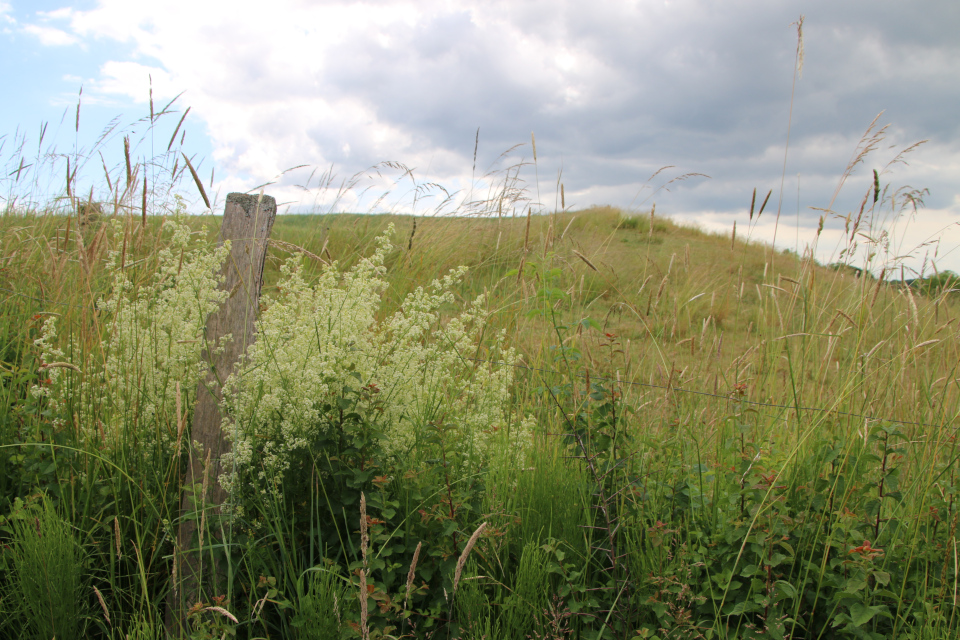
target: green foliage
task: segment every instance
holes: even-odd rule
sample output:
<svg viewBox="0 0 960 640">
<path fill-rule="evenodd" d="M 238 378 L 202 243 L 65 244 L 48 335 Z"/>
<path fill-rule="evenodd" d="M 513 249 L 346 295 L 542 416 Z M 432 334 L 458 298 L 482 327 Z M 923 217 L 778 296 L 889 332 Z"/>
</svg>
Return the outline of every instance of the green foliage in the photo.
<svg viewBox="0 0 960 640">
<path fill-rule="evenodd" d="M 163 636 L 164 631 L 145 616 L 137 616 L 131 624 L 127 632 L 124 637 L 130 640 L 157 640 Z"/>
<path fill-rule="evenodd" d="M 911 280 L 907 280 L 905 283 L 914 288 L 924 295 L 932 297 L 937 297 L 945 293 L 953 294 L 954 298 L 960 289 L 960 276 L 949 270 L 944 270 L 933 275 Z"/>
<path fill-rule="evenodd" d="M 465 577 L 456 594 L 456 611 L 460 629 L 460 639 L 465 640 L 481 640 L 494 637 L 495 622 L 497 615 L 485 588 L 475 560 L 471 560 L 466 566 Z"/>
<path fill-rule="evenodd" d="M 547 579 L 548 575 L 547 554 L 536 542 L 531 541 L 524 545 L 520 555 L 512 588 L 501 602 L 497 637 L 512 640 L 524 640 L 536 629 L 542 626 L 542 620 L 547 608 L 547 592 L 543 587 L 549 583 Z"/>
<path fill-rule="evenodd" d="M 958 457 L 951 421 L 957 410 L 955 303 L 949 274 L 911 289 L 883 284 L 876 264 L 825 270 L 808 259 L 700 233 L 666 221 L 599 208 L 529 219 L 422 219 L 411 243 L 412 217 L 329 216 L 280 219 L 273 232 L 308 251 L 288 261 L 269 259 L 257 346 L 226 392 L 227 429 L 235 446 L 226 519 L 206 510 L 205 556 L 222 559 L 225 589 L 193 607 L 188 632 L 194 638 L 334 637 L 413 638 L 954 638 L 960 625 L 955 605 Z M 19 294 L 0 300 L 0 513 L 10 516 L 1 531 L 3 634 L 14 636 L 29 617 L 14 560 L 24 515 L 46 513 L 21 503 L 42 492 L 69 527 L 83 584 L 98 588 L 77 598 L 89 638 L 160 638 L 181 519 L 205 516 L 179 511 L 189 432 L 205 315 L 216 304 L 217 254 L 199 235 L 199 220 L 106 222 L 69 235 L 65 218 L 50 216 L 29 228 L 2 226 L 0 279 Z M 403 230 L 400 250 L 390 248 L 382 233 L 393 221 Z M 20 260 L 26 242 L 38 242 L 42 250 Z"/>
<path fill-rule="evenodd" d="M 487 463 L 497 431 L 511 432 L 519 457 L 526 446 L 525 425 L 507 425 L 502 408 L 509 397 L 516 352 L 502 347 L 503 336 L 482 344 L 486 316 L 481 296 L 458 315 L 446 319 L 442 310 L 454 300 L 451 289 L 464 275 L 462 268 L 408 295 L 393 316 L 378 320 L 382 294 L 386 288 L 384 260 L 391 248 L 386 234 L 372 258 L 364 259 L 343 275 L 333 265 L 309 286 L 293 261 L 283 267 L 284 278 L 277 287 L 284 293 L 263 312 L 257 343 L 250 350 L 247 370 L 226 383 L 225 407 L 230 418 L 223 425 L 234 446 L 226 458 L 227 469 L 258 469 L 259 475 L 284 473 L 295 455 L 313 456 L 338 449 L 339 433 L 334 433 L 345 421 L 369 426 L 361 447 L 377 446 L 388 456 L 413 459 L 413 466 L 439 457 L 435 426 L 444 426 L 443 446 L 459 453 L 451 462 L 460 474 L 468 473 Z M 229 473 L 220 481 L 232 491 L 240 490 L 236 482 L 251 481 L 252 474 L 238 481 Z M 495 364 L 481 364 L 473 358 L 482 352 Z M 389 466 L 383 457 L 374 460 L 374 465 Z"/>
<path fill-rule="evenodd" d="M 673 225 L 662 217 L 658 218 L 648 215 L 638 214 L 627 216 L 620 214 L 617 221 L 617 228 L 625 230 L 635 230 L 642 234 L 647 234 L 651 236 L 668 232 L 673 228 Z"/>
<path fill-rule="evenodd" d="M 61 519 L 48 499 L 43 498 L 25 505 L 18 500 L 14 510 L 9 517 L 0 519 L 0 525 L 10 533 L 10 546 L 3 554 L 3 565 L 10 578 L 4 586 L 2 596 L 9 617 L 0 626 L 6 633 L 36 640 L 59 638 L 66 640 L 84 637 L 86 611 L 83 604 L 87 600 L 84 558 L 68 523 Z"/>
<path fill-rule="evenodd" d="M 303 640 L 326 640 L 340 637 L 341 633 L 345 628 L 342 611 L 349 596 L 342 577 L 329 570 L 311 571 L 306 578 L 301 581 L 300 595 L 296 615 L 293 619 L 291 625 L 296 631 L 296 637 Z"/>
</svg>

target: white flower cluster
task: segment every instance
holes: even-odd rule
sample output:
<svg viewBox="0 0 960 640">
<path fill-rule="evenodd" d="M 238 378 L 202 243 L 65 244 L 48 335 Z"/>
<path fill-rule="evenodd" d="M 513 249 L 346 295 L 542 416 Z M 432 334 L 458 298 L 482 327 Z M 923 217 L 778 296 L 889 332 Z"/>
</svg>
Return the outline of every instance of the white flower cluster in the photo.
<svg viewBox="0 0 960 640">
<path fill-rule="evenodd" d="M 283 265 L 279 297 L 262 314 L 256 342 L 249 350 L 241 374 L 230 378 L 224 391 L 225 429 L 234 446 L 226 458 L 221 484 L 233 491 L 233 469 L 247 469 L 257 459 L 259 470 L 249 469 L 263 479 L 287 468 L 289 455 L 296 450 L 310 451 L 311 444 L 328 432 L 336 417 L 324 414 L 351 390 L 363 386 L 375 392 L 380 410 L 369 412 L 383 438 L 381 444 L 386 454 L 421 460 L 430 450 L 424 437 L 432 424 L 446 427 L 444 445 L 472 466 L 481 463 L 490 453 L 497 433 L 506 433 L 505 409 L 512 381 L 516 352 L 503 348 L 502 334 L 481 353 L 486 316 L 482 296 L 455 317 L 445 318 L 440 310 L 454 301 L 451 289 L 467 271 L 463 267 L 408 295 L 394 315 L 378 321 L 382 294 L 386 288 L 384 259 L 391 249 L 392 226 L 378 241 L 376 253 L 343 274 L 333 264 L 311 285 L 304 280 L 295 258 Z M 513 429 L 510 447 L 515 451 L 525 447 L 527 423 Z M 473 360 L 479 355 L 488 362 Z"/>
<path fill-rule="evenodd" d="M 98 301 L 99 321 L 105 336 L 101 348 L 88 354 L 88 361 L 73 363 L 86 368 L 82 384 L 74 390 L 82 432 L 88 438 L 107 437 L 108 445 L 114 443 L 124 429 L 170 446 L 176 439 L 176 382 L 180 383 L 181 403 L 184 408 L 192 406 L 203 369 L 200 357 L 203 347 L 216 348 L 203 342 L 206 319 L 226 299 L 226 293 L 219 290 L 221 266 L 229 252 L 229 242 L 215 249 L 191 248 L 190 228 L 169 219 L 163 227 L 172 234 L 168 246 L 158 252 L 158 269 L 152 281 L 136 289 L 119 263 L 121 257 L 112 254 L 112 289 L 109 296 Z M 45 323 L 42 338 L 37 341 L 46 362 L 66 357 L 55 347 L 56 327 L 51 318 Z M 65 402 L 70 391 L 64 383 L 64 374 L 52 369 L 50 385 L 42 390 L 55 406 Z"/>
<path fill-rule="evenodd" d="M 53 315 L 45 320 L 41 330 L 41 337 L 33 341 L 40 352 L 46 380 L 41 384 L 34 385 L 30 391 L 32 396 L 36 398 L 46 397 L 56 404 L 56 396 L 53 391 L 58 390 L 62 382 L 61 378 L 61 367 L 48 367 L 52 363 L 59 363 L 64 361 L 66 357 L 64 352 L 57 345 L 57 329 L 56 324 L 57 316 Z"/>
</svg>

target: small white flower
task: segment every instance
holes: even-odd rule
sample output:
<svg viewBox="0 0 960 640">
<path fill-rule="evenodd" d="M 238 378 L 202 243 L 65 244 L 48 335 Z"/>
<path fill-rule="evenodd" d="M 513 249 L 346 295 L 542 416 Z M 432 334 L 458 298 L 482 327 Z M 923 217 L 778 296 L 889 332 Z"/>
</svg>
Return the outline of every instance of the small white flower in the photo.
<svg viewBox="0 0 960 640">
<path fill-rule="evenodd" d="M 409 294 L 395 314 L 380 321 L 382 296 L 386 289 L 384 260 L 391 250 L 392 227 L 378 241 L 376 253 L 342 274 L 335 263 L 324 271 L 311 286 L 304 280 L 295 258 L 281 267 L 280 296 L 263 312 L 257 341 L 249 351 L 243 374 L 229 379 L 224 392 L 225 430 L 234 444 L 221 482 L 228 486 L 234 481 L 232 471 L 247 468 L 256 460 L 272 475 L 287 468 L 291 452 L 309 449 L 335 420 L 322 411 L 344 395 L 347 389 L 371 384 L 382 411 L 373 415 L 385 436 L 381 444 L 389 455 L 417 454 L 430 428 L 439 421 L 455 428 L 447 432 L 449 451 L 464 454 L 464 471 L 477 468 L 490 453 L 495 435 L 504 422 L 504 407 L 509 398 L 516 353 L 503 349 L 502 333 L 489 347 L 492 359 L 506 363 L 501 365 L 482 364 L 469 359 L 476 352 L 486 318 L 482 296 L 456 317 L 444 318 L 440 308 L 455 301 L 451 289 L 462 280 L 467 268 L 462 267 Z M 516 446 L 523 447 L 527 440 L 518 436 Z"/>
</svg>

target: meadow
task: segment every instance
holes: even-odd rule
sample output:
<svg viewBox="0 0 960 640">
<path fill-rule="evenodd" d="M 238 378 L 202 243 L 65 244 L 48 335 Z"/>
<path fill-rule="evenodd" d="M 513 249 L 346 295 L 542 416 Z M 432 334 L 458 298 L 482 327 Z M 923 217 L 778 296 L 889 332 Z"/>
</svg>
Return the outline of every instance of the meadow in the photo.
<svg viewBox="0 0 960 640">
<path fill-rule="evenodd" d="M 444 215 L 279 215 L 267 259 L 256 346 L 222 404 L 233 448 L 228 474 L 187 486 L 192 408 L 202 386 L 205 317 L 224 297 L 218 293 L 217 217 L 186 215 L 173 191 L 140 191 L 129 156 L 101 209 L 70 186 L 42 206 L 9 203 L 0 224 L 0 636 L 13 638 L 414 638 L 514 639 L 611 638 L 947 638 L 959 634 L 957 530 L 960 297 L 954 275 L 934 268 L 910 280 L 886 251 L 885 223 L 910 214 L 918 202 L 911 194 L 866 178 L 860 212 L 825 213 L 820 225 L 843 227 L 847 244 L 833 265 L 750 241 L 752 224 L 773 213 L 757 195 L 738 233 L 721 235 L 678 224 L 650 209 L 514 210 L 524 193 L 507 182 L 495 196 Z M 168 601 L 183 588 L 174 558 L 193 552 L 206 568 L 201 594 L 183 619 L 167 615 Z M 207 501 L 209 484 L 220 480 L 229 491 L 223 510 Z M 189 519 L 199 533 L 184 549 L 176 530 Z M 180 511 L 183 492 L 194 497 L 194 510 Z"/>
</svg>

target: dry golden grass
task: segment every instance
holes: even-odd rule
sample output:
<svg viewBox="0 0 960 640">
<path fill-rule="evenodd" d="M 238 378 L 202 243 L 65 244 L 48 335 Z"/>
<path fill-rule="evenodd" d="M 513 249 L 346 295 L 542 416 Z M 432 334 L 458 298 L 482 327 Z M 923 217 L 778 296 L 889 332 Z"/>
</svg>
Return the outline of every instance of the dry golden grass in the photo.
<svg viewBox="0 0 960 640">
<path fill-rule="evenodd" d="M 333 260 L 347 266 L 372 250 L 373 240 L 390 222 L 396 226 L 395 252 L 389 257 L 390 312 L 410 290 L 463 263 L 472 268 L 460 294 L 465 301 L 486 292 L 492 312 L 491 330 L 505 330 L 531 369 L 556 370 L 572 364 L 578 373 L 618 380 L 625 398 L 642 410 L 644 428 L 676 433 L 677 402 L 694 403 L 698 422 L 709 432 L 730 414 L 733 398 L 757 402 L 756 411 L 781 415 L 781 423 L 862 424 L 866 416 L 903 421 L 915 437 L 938 442 L 949 435 L 927 424 L 948 428 L 958 413 L 958 304 L 954 293 L 928 297 L 883 277 L 859 276 L 855 269 L 830 269 L 805 256 L 774 252 L 741 236 L 732 245 L 729 235 L 710 234 L 648 213 L 630 215 L 610 206 L 544 216 L 502 217 L 422 217 L 354 215 L 279 216 L 275 226 L 263 291 L 270 296 L 280 262 L 295 253 L 302 254 L 306 269 L 317 271 Z M 163 219 L 123 218 L 120 232 L 109 227 L 109 215 L 79 229 L 74 216 L 28 215 L 1 219 L 0 284 L 7 300 L 37 311 L 57 311 L 93 348 L 100 333 L 95 303 L 108 285 L 104 265 L 111 250 L 119 253 L 134 282 L 147 281 L 155 271 Z M 550 376 L 535 370 L 521 370 L 521 396 Z M 188 221 L 214 238 L 218 219 L 197 216 Z M 558 342 L 579 358 L 571 364 L 557 357 Z M 591 317 L 594 329 L 581 322 Z"/>
</svg>

